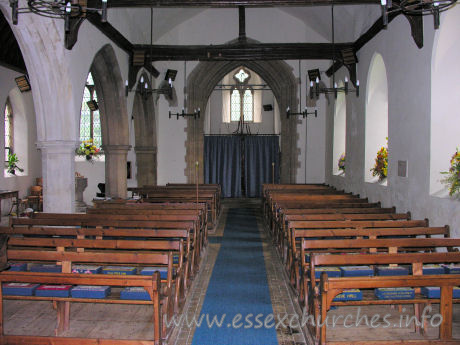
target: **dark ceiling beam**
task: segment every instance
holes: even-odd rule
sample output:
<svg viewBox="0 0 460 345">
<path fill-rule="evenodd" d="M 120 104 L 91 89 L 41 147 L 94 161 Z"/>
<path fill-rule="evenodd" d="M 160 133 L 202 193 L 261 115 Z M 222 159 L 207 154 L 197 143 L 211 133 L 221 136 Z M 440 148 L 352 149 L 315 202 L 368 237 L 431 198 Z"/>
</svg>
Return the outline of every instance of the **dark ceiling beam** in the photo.
<svg viewBox="0 0 460 345">
<path fill-rule="evenodd" d="M 378 33 L 384 29 L 383 20 L 381 16 L 370 28 L 353 43 L 353 49 L 355 53 L 358 51 L 366 44 L 375 37 Z M 336 72 L 343 66 L 343 61 L 340 59 L 333 64 L 326 72 L 326 75 L 330 77 Z M 388 24 L 401 13 L 397 12 L 393 12 L 388 15 Z"/>
<path fill-rule="evenodd" d="M 239 40 L 246 40 L 246 27 L 245 12 L 245 8 L 244 6 L 240 6 L 239 9 Z"/>
<path fill-rule="evenodd" d="M 115 28 L 108 22 L 102 22 L 100 13 L 89 13 L 87 16 L 87 20 L 91 23 L 98 29 L 113 42 L 122 49 L 131 55 L 133 51 L 133 44 L 127 39 Z"/>
<path fill-rule="evenodd" d="M 383 18 L 379 17 L 373 25 L 362 35 L 356 40 L 353 46 L 356 53 L 359 50 L 366 44 L 371 40 L 381 31 L 385 28 L 383 24 Z M 388 24 L 401 13 L 399 12 L 393 12 L 389 14 L 388 15 Z"/>
<path fill-rule="evenodd" d="M 333 3 L 335 5 L 375 4 L 379 5 L 381 0 L 267 0 L 187 0 L 110 0 L 108 3 L 108 7 L 173 7 L 237 7 L 241 6 L 250 7 L 268 7 L 301 6 L 329 6 Z"/>
<path fill-rule="evenodd" d="M 0 12 L 0 65 L 7 68 L 23 74 L 27 74 L 26 66 L 19 45 L 9 24 L 1 11 Z"/>
<path fill-rule="evenodd" d="M 143 50 L 147 59 L 154 61 L 229 61 L 268 60 L 293 60 L 306 59 L 331 60 L 334 53 L 336 59 L 340 58 L 341 49 L 352 48 L 354 43 L 339 43 L 334 46 L 329 43 L 282 43 L 278 44 L 264 43 L 248 43 L 238 44 L 211 45 L 189 46 L 157 45 L 135 45 L 135 50 Z"/>
<path fill-rule="evenodd" d="M 6 68 L 17 72 L 23 74 L 27 74 L 27 70 L 26 69 L 21 67 L 17 65 L 13 65 L 8 63 L 9 62 L 4 61 L 2 57 L 0 55 L 0 66 L 2 66 Z"/>
</svg>

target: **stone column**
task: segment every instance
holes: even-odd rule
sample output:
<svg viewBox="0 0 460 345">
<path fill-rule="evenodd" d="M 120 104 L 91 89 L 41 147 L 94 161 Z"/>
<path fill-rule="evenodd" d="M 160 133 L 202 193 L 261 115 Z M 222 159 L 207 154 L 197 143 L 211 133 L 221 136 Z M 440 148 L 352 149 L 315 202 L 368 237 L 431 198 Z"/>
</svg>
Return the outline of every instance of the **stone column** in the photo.
<svg viewBox="0 0 460 345">
<path fill-rule="evenodd" d="M 75 150 L 78 145 L 75 141 L 60 140 L 52 141 L 37 141 L 37 147 L 41 150 L 42 162 L 43 192 L 43 211 L 57 213 L 71 213 L 75 211 Z"/>
<path fill-rule="evenodd" d="M 140 146 L 136 146 L 134 150 L 136 154 L 137 178 L 137 186 L 152 185 L 157 185 L 157 147 Z"/>
<path fill-rule="evenodd" d="M 106 197 L 119 198 L 127 198 L 127 153 L 131 147 L 130 145 L 101 145 L 105 155 L 105 187 Z"/>
</svg>

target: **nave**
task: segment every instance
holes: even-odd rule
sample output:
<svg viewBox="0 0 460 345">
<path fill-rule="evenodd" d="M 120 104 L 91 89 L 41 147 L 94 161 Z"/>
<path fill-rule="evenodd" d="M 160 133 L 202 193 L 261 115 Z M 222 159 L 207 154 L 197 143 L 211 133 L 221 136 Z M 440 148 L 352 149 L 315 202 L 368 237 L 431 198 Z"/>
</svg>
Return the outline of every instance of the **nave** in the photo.
<svg viewBox="0 0 460 345">
<path fill-rule="evenodd" d="M 163 339 L 164 344 L 317 344 L 363 344 L 425 343 L 436 344 L 459 343 L 458 301 L 454 287 L 450 299 L 443 290 L 441 298 L 422 294 L 414 289 L 415 294 L 385 298 L 372 298 L 370 286 L 436 286 L 451 287 L 460 283 L 456 270 L 460 259 L 457 251 L 451 251 L 447 255 L 435 253 L 433 249 L 449 248 L 460 245 L 458 239 L 430 239 L 431 235 L 450 233 L 448 227 L 429 227 L 427 220 L 412 220 L 409 214 L 396 213 L 395 208 L 383 208 L 377 203 L 321 185 L 264 185 L 264 203 L 257 199 L 226 199 L 221 202 L 222 207 L 216 228 L 208 231 L 208 242 L 203 251 L 199 270 L 186 297 L 185 305 L 174 316 L 178 323 Z M 115 339 L 140 339 L 154 339 L 151 324 L 151 308 L 143 305 L 109 305 L 73 301 L 70 316 L 70 328 L 61 333 L 61 337 L 107 338 L 108 343 L 115 343 Z M 5 334 L 54 336 L 56 322 L 52 306 L 49 302 L 5 300 Z M 363 297 L 359 298 L 353 292 L 339 300 L 329 300 L 326 310 L 320 295 L 328 293 L 323 284 L 324 277 L 317 276 L 313 270 L 321 272 L 321 267 L 311 265 L 319 259 L 326 259 L 321 265 L 335 265 L 325 272 L 331 275 L 329 283 L 340 283 L 359 286 Z M 343 267 L 366 269 L 362 264 L 393 263 L 402 260 L 400 265 L 392 268 L 407 271 L 391 275 L 378 273 L 382 266 L 378 265 L 374 274 L 345 275 Z M 334 326 L 328 323 L 327 338 L 324 326 L 298 328 L 295 315 L 302 316 L 301 307 L 310 316 L 325 312 L 328 318 L 338 320 Z M 432 306 L 431 316 L 440 315 L 447 318 L 442 325 L 430 326 L 429 322 L 416 330 L 412 317 L 418 316 L 417 305 Z M 348 327 L 343 320 L 347 315 L 370 319 L 377 315 L 376 323 L 381 327 L 368 326 L 365 321 Z M 423 271 L 417 272 L 418 262 L 423 263 Z M 372 252 L 372 247 L 379 251 L 378 258 Z M 414 233 L 426 238 L 411 238 Z M 195 320 L 201 320 L 200 326 L 194 326 Z M 343 271 L 339 278 L 335 278 L 337 271 Z M 446 265 L 424 265 L 433 262 Z M 393 327 L 382 327 L 390 321 Z M 306 283 L 309 277 L 319 278 Z M 406 270 L 412 261 L 412 271 Z M 365 232 L 369 239 L 361 239 Z M 312 282 L 318 287 L 311 290 Z"/>
</svg>

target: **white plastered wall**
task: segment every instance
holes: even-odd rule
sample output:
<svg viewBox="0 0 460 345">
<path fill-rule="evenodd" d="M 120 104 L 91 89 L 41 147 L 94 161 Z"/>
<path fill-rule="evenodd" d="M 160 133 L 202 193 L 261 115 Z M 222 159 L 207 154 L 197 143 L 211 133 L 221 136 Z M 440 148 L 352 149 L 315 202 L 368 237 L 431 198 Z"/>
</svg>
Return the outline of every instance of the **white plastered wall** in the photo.
<svg viewBox="0 0 460 345">
<path fill-rule="evenodd" d="M 443 15 L 440 29 L 435 34 L 432 65 L 431 104 L 431 156 L 430 179 L 430 191 L 434 196 L 445 197 L 448 195 L 448 188 L 440 182 L 445 177 L 439 173 L 442 171 L 448 171 L 450 164 L 450 160 L 457 147 L 460 147 L 460 137 L 459 133 L 460 123 L 460 92 L 459 73 L 455 73 L 458 64 L 460 60 L 460 38 L 458 33 L 460 32 L 460 6 L 458 6 Z"/>
<path fill-rule="evenodd" d="M 4 177 L 3 171 L 0 175 L 0 190 L 18 190 L 20 199 L 26 196 L 30 193 L 30 186 L 35 185 L 37 177 L 41 177 L 41 152 L 35 147 L 36 137 L 35 114 L 32 95 L 33 91 L 21 93 L 15 83 L 14 78 L 21 75 L 20 73 L 0 66 L 0 107 L 3 118 L 5 102 L 8 96 L 12 105 L 15 119 L 14 135 L 15 150 L 17 153 L 22 152 L 19 156 L 20 161 L 18 165 L 25 169 L 24 174 L 19 174 L 15 176 Z M 3 215 L 9 211 L 11 204 L 11 200 L 3 200 L 1 214 Z M 2 154 L 4 149 L 4 127 L 3 120 L 0 129 L 0 146 Z"/>
<path fill-rule="evenodd" d="M 327 183 L 365 197 L 369 197 L 370 201 L 381 201 L 384 206 L 396 206 L 399 212 L 411 211 L 414 219 L 430 218 L 430 225 L 439 225 L 450 224 L 452 235 L 458 237 L 460 233 L 460 202 L 448 199 L 432 197 L 429 190 L 430 182 L 431 77 L 432 53 L 434 34 L 432 18 L 427 16 L 424 20 L 424 47 L 418 50 L 411 36 L 410 27 L 405 17 L 398 17 L 390 23 L 387 30 L 380 33 L 358 52 L 358 77 L 361 82 L 361 95 L 365 95 L 367 76 L 372 58 L 375 52 L 381 53 L 387 69 L 389 94 L 388 123 L 389 145 L 389 174 L 387 187 L 364 181 L 365 134 L 365 97 L 361 96 L 357 99 L 352 95 L 347 97 L 347 173 L 344 180 L 330 174 L 331 169 L 327 168 Z M 332 122 L 328 119 L 327 128 L 327 162 L 331 161 L 332 135 Z M 408 177 L 397 177 L 397 160 L 408 161 Z M 452 68 L 451 73 L 455 74 L 458 81 L 459 72 Z M 460 20 L 460 16 L 456 15 L 456 21 Z M 338 74 L 344 74 L 343 68 Z M 444 14 L 441 19 L 441 27 L 443 22 Z"/>
<path fill-rule="evenodd" d="M 173 113 L 180 112 L 184 105 L 184 101 L 182 92 L 184 84 L 184 62 L 158 62 L 154 65 L 160 72 L 164 72 L 167 68 L 178 69 L 178 74 L 174 86 L 177 91 L 177 106 L 170 107 L 163 97 L 159 98 L 157 115 L 158 123 L 158 184 L 164 184 L 168 182 L 185 182 L 186 178 L 184 174 L 185 163 L 186 119 L 168 119 L 168 110 Z M 195 44 L 221 44 L 232 40 L 238 37 L 238 9 L 208 9 L 198 13 L 161 36 L 155 43 L 184 45 Z M 325 42 L 324 38 L 308 27 L 300 20 L 278 9 L 260 8 L 256 9 L 246 9 L 246 36 L 261 42 Z M 297 170 L 297 182 L 322 183 L 325 179 L 325 103 L 324 99 L 317 102 L 309 102 L 308 106 L 315 105 L 318 109 L 318 118 L 299 119 L 297 144 L 300 164 Z M 306 76 L 308 69 L 319 68 L 323 72 L 330 66 L 328 61 L 310 61 L 302 61 L 300 70 L 302 85 L 301 108 L 305 108 L 307 84 Z M 289 60 L 294 76 L 299 78 L 299 61 Z M 191 72 L 197 63 L 193 62 L 187 62 L 187 75 Z M 285 116 L 285 110 L 280 109 L 280 116 Z M 306 151 L 305 137 L 308 143 Z M 307 156 L 307 164 L 304 163 Z M 305 126 L 308 122 L 307 131 Z"/>
</svg>

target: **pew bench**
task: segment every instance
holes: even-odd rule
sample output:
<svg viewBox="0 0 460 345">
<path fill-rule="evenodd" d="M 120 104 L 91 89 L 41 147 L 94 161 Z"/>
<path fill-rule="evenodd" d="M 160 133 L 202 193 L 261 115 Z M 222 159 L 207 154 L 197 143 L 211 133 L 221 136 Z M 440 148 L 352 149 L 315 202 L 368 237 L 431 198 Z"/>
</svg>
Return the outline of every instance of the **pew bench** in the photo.
<svg viewBox="0 0 460 345">
<path fill-rule="evenodd" d="M 126 229 L 129 231 L 136 229 L 144 229 L 148 232 L 154 230 L 162 229 L 167 230 L 187 230 L 190 234 L 190 249 L 191 253 L 190 257 L 191 275 L 197 270 L 201 252 L 201 248 L 200 244 L 199 235 L 196 230 L 196 222 L 191 221 L 135 220 L 130 221 L 111 219 L 107 217 L 104 219 L 78 219 L 81 214 L 77 214 L 77 217 L 71 219 L 59 218 L 50 219 L 44 218 L 10 218 L 10 227 L 15 229 L 19 228 L 46 227 L 52 226 L 61 227 L 68 226 L 73 227 L 78 226 L 84 228 L 94 228 L 109 229 L 113 228 L 120 229 Z M 19 229 L 16 231 L 24 231 Z"/>
<path fill-rule="evenodd" d="M 452 299 L 452 288 L 460 285 L 460 275 L 450 274 L 422 276 L 422 270 L 423 264 L 460 263 L 460 252 L 448 252 L 446 253 L 405 253 L 383 254 L 343 255 L 312 254 L 310 258 L 310 273 L 317 266 L 369 265 L 399 265 L 408 264 L 412 266 L 412 275 L 400 276 L 347 277 L 328 277 L 324 271 L 321 276 L 319 288 L 312 290 L 313 298 L 312 302 L 314 311 L 315 320 L 325 320 L 328 312 L 332 306 L 361 305 L 385 305 L 414 304 L 416 316 L 420 321 L 421 304 L 427 304 L 440 303 L 440 312 L 443 318 L 440 328 L 439 340 L 427 340 L 407 341 L 403 339 L 391 341 L 383 341 L 373 340 L 371 344 L 386 344 L 390 343 L 407 344 L 447 344 L 454 341 L 452 337 L 452 303 L 459 303 L 460 299 Z M 334 301 L 334 298 L 345 290 L 352 289 L 398 288 L 407 287 L 415 288 L 416 294 L 415 299 L 386 299 L 366 298 L 360 301 Z M 441 287 L 441 299 L 436 299 L 424 297 L 419 294 L 419 287 Z M 345 344 L 345 342 L 327 342 L 326 334 L 327 324 L 323 324 L 319 327 L 315 327 L 314 331 L 320 344 Z M 310 274 L 310 278 L 314 282 L 314 275 Z M 458 344 L 460 340 L 453 342 Z M 353 343 L 348 340 L 347 344 Z"/>
<path fill-rule="evenodd" d="M 180 310 L 184 300 L 187 289 L 190 284 L 191 259 L 190 246 L 190 236 L 187 230 L 163 230 L 123 229 L 79 228 L 67 227 L 32 227 L 22 228 L 0 227 L 0 234 L 10 235 L 9 245 L 32 247 L 48 244 L 61 250 L 78 243 L 84 247 L 77 247 L 77 252 L 83 252 L 86 247 L 90 249 L 100 248 L 102 244 L 105 249 L 116 249 L 125 250 L 130 248 L 140 252 L 147 249 L 151 252 L 162 253 L 172 252 L 177 258 L 177 262 L 173 262 L 173 267 L 177 273 L 173 282 L 175 287 L 173 298 L 175 311 Z M 57 246 L 59 240 L 61 245 Z"/>
<path fill-rule="evenodd" d="M 0 283 L 25 283 L 79 285 L 121 287 L 143 287 L 150 296 L 150 300 L 129 300 L 121 299 L 115 294 L 102 299 L 62 297 L 16 296 L 6 296 L 0 293 L 0 305 L 3 305 L 3 300 L 7 299 L 24 300 L 44 300 L 51 301 L 57 305 L 57 319 L 56 336 L 69 329 L 70 325 L 70 310 L 71 302 L 122 304 L 146 304 L 152 306 L 153 314 L 154 340 L 146 340 L 132 341 L 133 344 L 161 344 L 168 331 L 162 323 L 163 315 L 173 316 L 173 256 L 172 251 L 168 253 L 155 253 L 149 251 L 149 244 L 144 244 L 145 251 L 137 252 L 139 241 L 82 240 L 76 239 L 50 238 L 27 238 L 11 237 L 8 241 L 8 250 L 4 247 L 2 252 L 9 260 L 27 262 L 49 262 L 59 263 L 62 267 L 62 273 L 41 272 L 26 272 L 4 271 L 0 272 Z M 158 271 L 151 276 L 114 275 L 100 274 L 81 274 L 71 273 L 72 264 L 105 265 L 156 266 L 162 266 L 167 268 L 167 278 L 162 280 Z M 1 328 L 2 343 L 15 344 L 35 343 L 31 340 L 35 337 L 6 336 Z M 123 340 L 79 339 L 74 343 L 83 344 L 90 344 L 106 342 L 112 344 L 124 344 Z M 54 337 L 40 337 L 43 342 L 55 344 L 74 341 L 70 338 Z"/>
<path fill-rule="evenodd" d="M 297 249 L 301 247 L 301 238 L 297 236 L 300 234 L 297 230 L 307 230 L 332 229 L 339 233 L 343 229 L 358 229 L 381 228 L 379 229 L 397 228 L 428 227 L 429 223 L 427 219 L 423 220 L 402 220 L 370 221 L 366 220 L 362 221 L 289 221 L 287 227 L 287 232 L 286 237 L 288 238 L 286 250 L 287 254 L 286 269 L 290 272 L 291 282 L 296 288 L 298 290 L 300 289 L 299 262 Z"/>
</svg>

